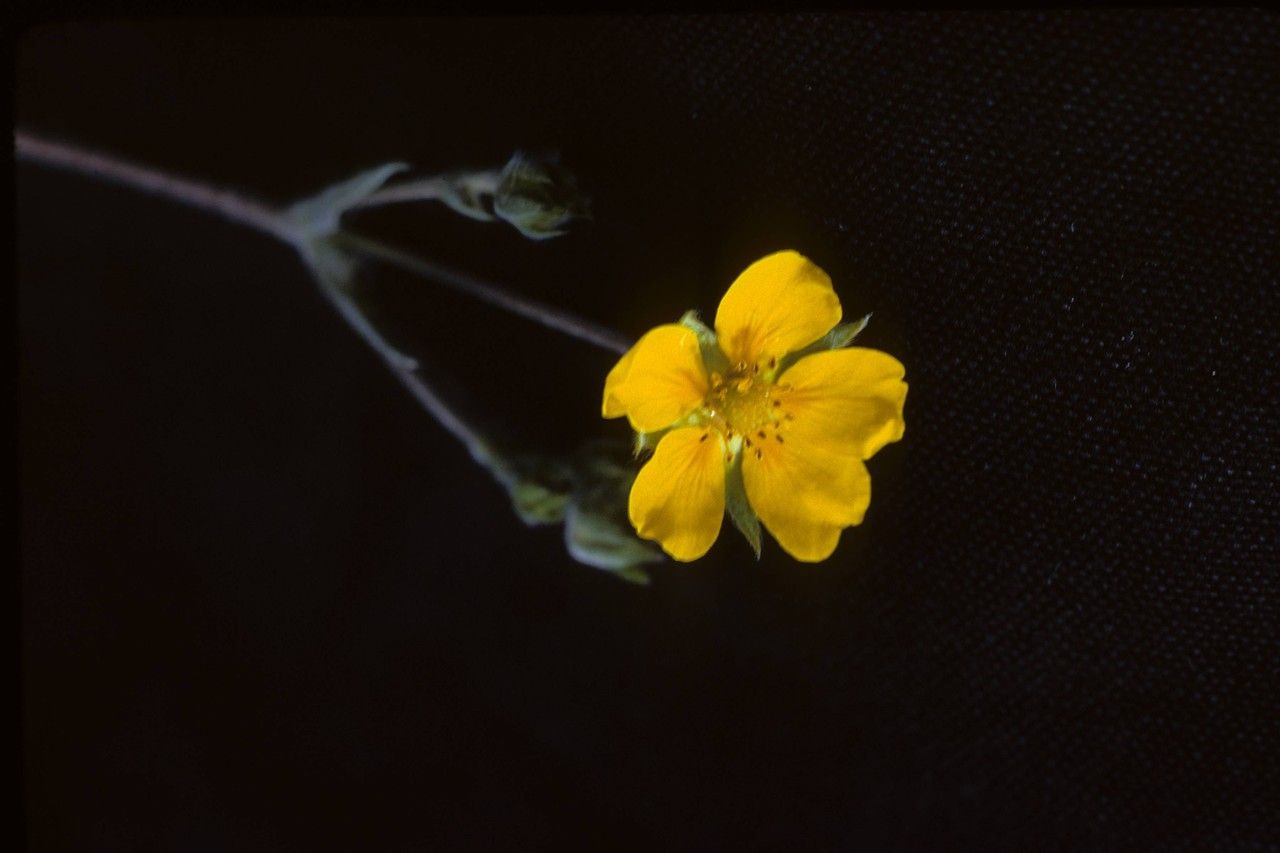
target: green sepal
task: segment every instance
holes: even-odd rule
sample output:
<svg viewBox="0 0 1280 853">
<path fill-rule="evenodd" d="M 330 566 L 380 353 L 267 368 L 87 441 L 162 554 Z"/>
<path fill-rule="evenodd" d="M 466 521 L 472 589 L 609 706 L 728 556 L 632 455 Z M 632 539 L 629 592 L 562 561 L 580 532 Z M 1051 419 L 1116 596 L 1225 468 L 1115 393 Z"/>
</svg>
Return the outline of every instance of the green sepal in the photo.
<svg viewBox="0 0 1280 853">
<path fill-rule="evenodd" d="M 457 173 L 444 176 L 441 201 L 457 213 L 478 221 L 487 222 L 497 221 L 492 211 L 493 192 L 498 178 L 494 172 L 481 173 Z"/>
<path fill-rule="evenodd" d="M 726 470 L 726 490 L 725 494 L 726 510 L 731 520 L 753 550 L 758 561 L 761 557 L 762 543 L 762 534 L 760 521 L 747 499 L 742 474 L 741 453 Z"/>
<path fill-rule="evenodd" d="M 633 456 L 637 458 L 656 449 L 657 445 L 661 440 L 670 430 L 668 428 L 649 432 L 643 432 L 637 431 L 634 436 L 633 449 Z"/>
<path fill-rule="evenodd" d="M 856 321 L 838 325 L 820 339 L 798 351 L 789 354 L 780 361 L 777 371 L 779 375 L 787 368 L 806 356 L 819 352 L 842 348 L 851 344 L 857 336 L 868 324 L 872 314 L 868 314 Z"/>
<path fill-rule="evenodd" d="M 693 331 L 697 337 L 698 343 L 704 366 L 711 372 L 727 373 L 729 369 L 728 360 L 719 346 L 717 334 L 702 322 L 697 311 L 690 309 L 680 318 L 679 324 Z"/>
<path fill-rule="evenodd" d="M 341 215 L 380 189 L 391 176 L 409 168 L 404 162 L 392 162 L 363 171 L 348 179 L 330 186 L 315 195 L 296 202 L 285 211 L 286 216 L 299 227 L 306 238 L 315 239 L 333 234 L 339 230 Z"/>
<path fill-rule="evenodd" d="M 850 345 L 856 337 L 868 324 L 873 314 L 869 313 L 856 321 L 839 325 L 821 339 L 825 349 L 836 349 Z"/>
</svg>

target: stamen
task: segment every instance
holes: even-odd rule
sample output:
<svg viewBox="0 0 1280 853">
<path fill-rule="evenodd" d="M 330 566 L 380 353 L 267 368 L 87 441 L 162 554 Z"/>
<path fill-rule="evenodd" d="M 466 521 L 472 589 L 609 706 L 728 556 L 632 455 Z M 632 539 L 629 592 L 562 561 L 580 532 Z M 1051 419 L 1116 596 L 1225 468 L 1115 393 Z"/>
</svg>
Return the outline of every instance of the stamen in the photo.
<svg viewBox="0 0 1280 853">
<path fill-rule="evenodd" d="M 762 452 L 759 448 L 755 450 L 755 455 L 757 459 L 761 459 L 762 457 Z"/>
<path fill-rule="evenodd" d="M 775 434 L 775 436 L 776 440 L 780 443 L 784 443 L 783 435 L 779 434 Z"/>
</svg>

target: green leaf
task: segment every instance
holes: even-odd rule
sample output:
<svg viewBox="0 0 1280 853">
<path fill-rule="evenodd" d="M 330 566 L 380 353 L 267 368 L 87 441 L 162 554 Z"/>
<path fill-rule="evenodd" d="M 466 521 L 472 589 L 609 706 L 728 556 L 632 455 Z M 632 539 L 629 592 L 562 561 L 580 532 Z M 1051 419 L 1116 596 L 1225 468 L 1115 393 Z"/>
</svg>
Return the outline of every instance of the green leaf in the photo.
<svg viewBox="0 0 1280 853">
<path fill-rule="evenodd" d="M 571 555 L 579 562 L 612 572 L 626 580 L 647 583 L 647 575 L 637 567 L 646 564 L 662 562 L 665 558 L 658 548 L 636 536 L 627 516 L 628 496 L 635 477 L 634 464 L 627 459 L 624 446 L 610 442 L 597 441 L 588 444 L 576 453 L 577 486 L 565 519 L 565 541 Z"/>
<path fill-rule="evenodd" d="M 555 523 L 564 518 L 569 502 L 569 496 L 552 490 L 540 484 L 528 481 L 521 481 L 508 489 L 516 513 L 526 525 L 533 526 Z"/>
<path fill-rule="evenodd" d="M 622 527 L 611 513 L 593 511 L 593 507 L 575 503 L 570 505 L 565 516 L 565 542 L 570 555 L 576 560 L 587 565 L 612 572 L 629 581 L 648 584 L 648 576 L 637 567 L 644 564 L 661 562 L 663 558 L 652 547 L 636 537 L 629 527 Z"/>
<path fill-rule="evenodd" d="M 569 504 L 574 485 L 572 474 L 568 467 L 556 460 L 534 454 L 511 452 L 498 448 L 485 440 L 470 448 L 474 459 L 489 470 L 496 480 L 507 489 L 514 510 L 525 524 L 533 526 L 555 523 L 563 519 Z"/>
<path fill-rule="evenodd" d="M 694 332 L 697 337 L 701 356 L 704 364 L 709 371 L 719 372 L 723 375 L 729 371 L 729 365 L 728 360 L 719 346 L 718 339 L 714 330 L 704 324 L 696 310 L 689 310 L 680 318 L 679 323 Z"/>
<path fill-rule="evenodd" d="M 632 567 L 617 570 L 614 573 L 617 577 L 633 584 L 641 586 L 648 586 L 652 580 L 646 572 L 638 568 Z"/>
<path fill-rule="evenodd" d="M 408 168 L 407 164 L 400 162 L 392 162 L 363 171 L 348 179 L 328 187 L 316 195 L 301 200 L 287 208 L 286 215 L 301 228 L 305 236 L 313 239 L 333 234 L 338 230 L 342 214 L 359 203 L 382 187 L 391 176 Z"/>
<path fill-rule="evenodd" d="M 741 467 L 741 453 L 726 473 L 726 509 L 735 526 L 744 537 L 755 553 L 757 560 L 761 558 L 762 542 L 761 525 L 747 498 L 743 481 Z"/>
</svg>

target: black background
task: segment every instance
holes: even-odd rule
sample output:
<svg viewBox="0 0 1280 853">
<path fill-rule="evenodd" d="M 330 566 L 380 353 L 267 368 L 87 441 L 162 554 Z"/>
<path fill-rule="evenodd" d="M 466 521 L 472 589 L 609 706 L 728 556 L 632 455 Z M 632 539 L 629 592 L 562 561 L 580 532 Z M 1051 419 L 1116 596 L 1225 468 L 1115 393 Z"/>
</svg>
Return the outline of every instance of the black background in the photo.
<svg viewBox="0 0 1280 853">
<path fill-rule="evenodd" d="M 325 303 L 290 250 L 244 228 L 134 192 L 24 163 L 17 166 L 24 807 L 31 849 L 412 849 L 506 843 L 685 847 L 1251 848 L 1280 844 L 1277 435 L 1278 31 L 1275 18 L 1243 10 L 593 19 L 172 22 L 50 25 L 27 30 L 18 45 L 18 125 L 284 203 L 380 161 L 406 159 L 422 171 L 500 165 L 515 148 L 557 149 L 594 200 L 595 224 L 546 244 L 424 204 L 358 215 L 351 226 L 635 335 L 694 306 L 709 317 L 732 276 L 765 252 L 796 247 L 831 273 L 849 317 L 876 312 L 863 340 L 907 364 L 906 438 L 872 459 L 872 509 L 826 564 L 795 564 L 770 541 L 759 564 L 728 527 L 706 560 L 659 566 L 646 590 L 570 561 L 555 529 L 524 529 L 497 486 L 420 410 Z M 474 419 L 538 446 L 558 450 L 626 429 L 597 415 L 609 354 L 380 267 L 363 284 L 381 319 Z"/>
</svg>

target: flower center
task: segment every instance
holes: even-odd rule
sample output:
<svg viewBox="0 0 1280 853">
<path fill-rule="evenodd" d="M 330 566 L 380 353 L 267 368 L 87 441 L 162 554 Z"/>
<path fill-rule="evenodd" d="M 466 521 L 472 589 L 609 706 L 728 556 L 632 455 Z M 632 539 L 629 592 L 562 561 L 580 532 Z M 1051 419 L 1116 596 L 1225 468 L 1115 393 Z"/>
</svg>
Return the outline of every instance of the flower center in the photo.
<svg viewBox="0 0 1280 853">
<path fill-rule="evenodd" d="M 705 399 L 702 420 L 720 434 L 726 450 L 726 462 L 732 462 L 740 451 L 750 452 L 760 459 L 766 441 L 784 444 L 783 425 L 793 417 L 783 408 L 786 392 L 790 385 L 773 383 L 772 369 L 763 375 L 757 365 L 738 364 L 726 374 L 711 373 L 710 389 Z"/>
<path fill-rule="evenodd" d="M 744 433 L 751 432 L 765 425 L 772 420 L 770 413 L 770 393 L 772 385 L 750 375 L 744 376 L 735 371 L 724 377 L 713 375 L 711 391 L 707 399 L 708 407 L 724 419 L 726 429 L 731 433 Z"/>
</svg>

